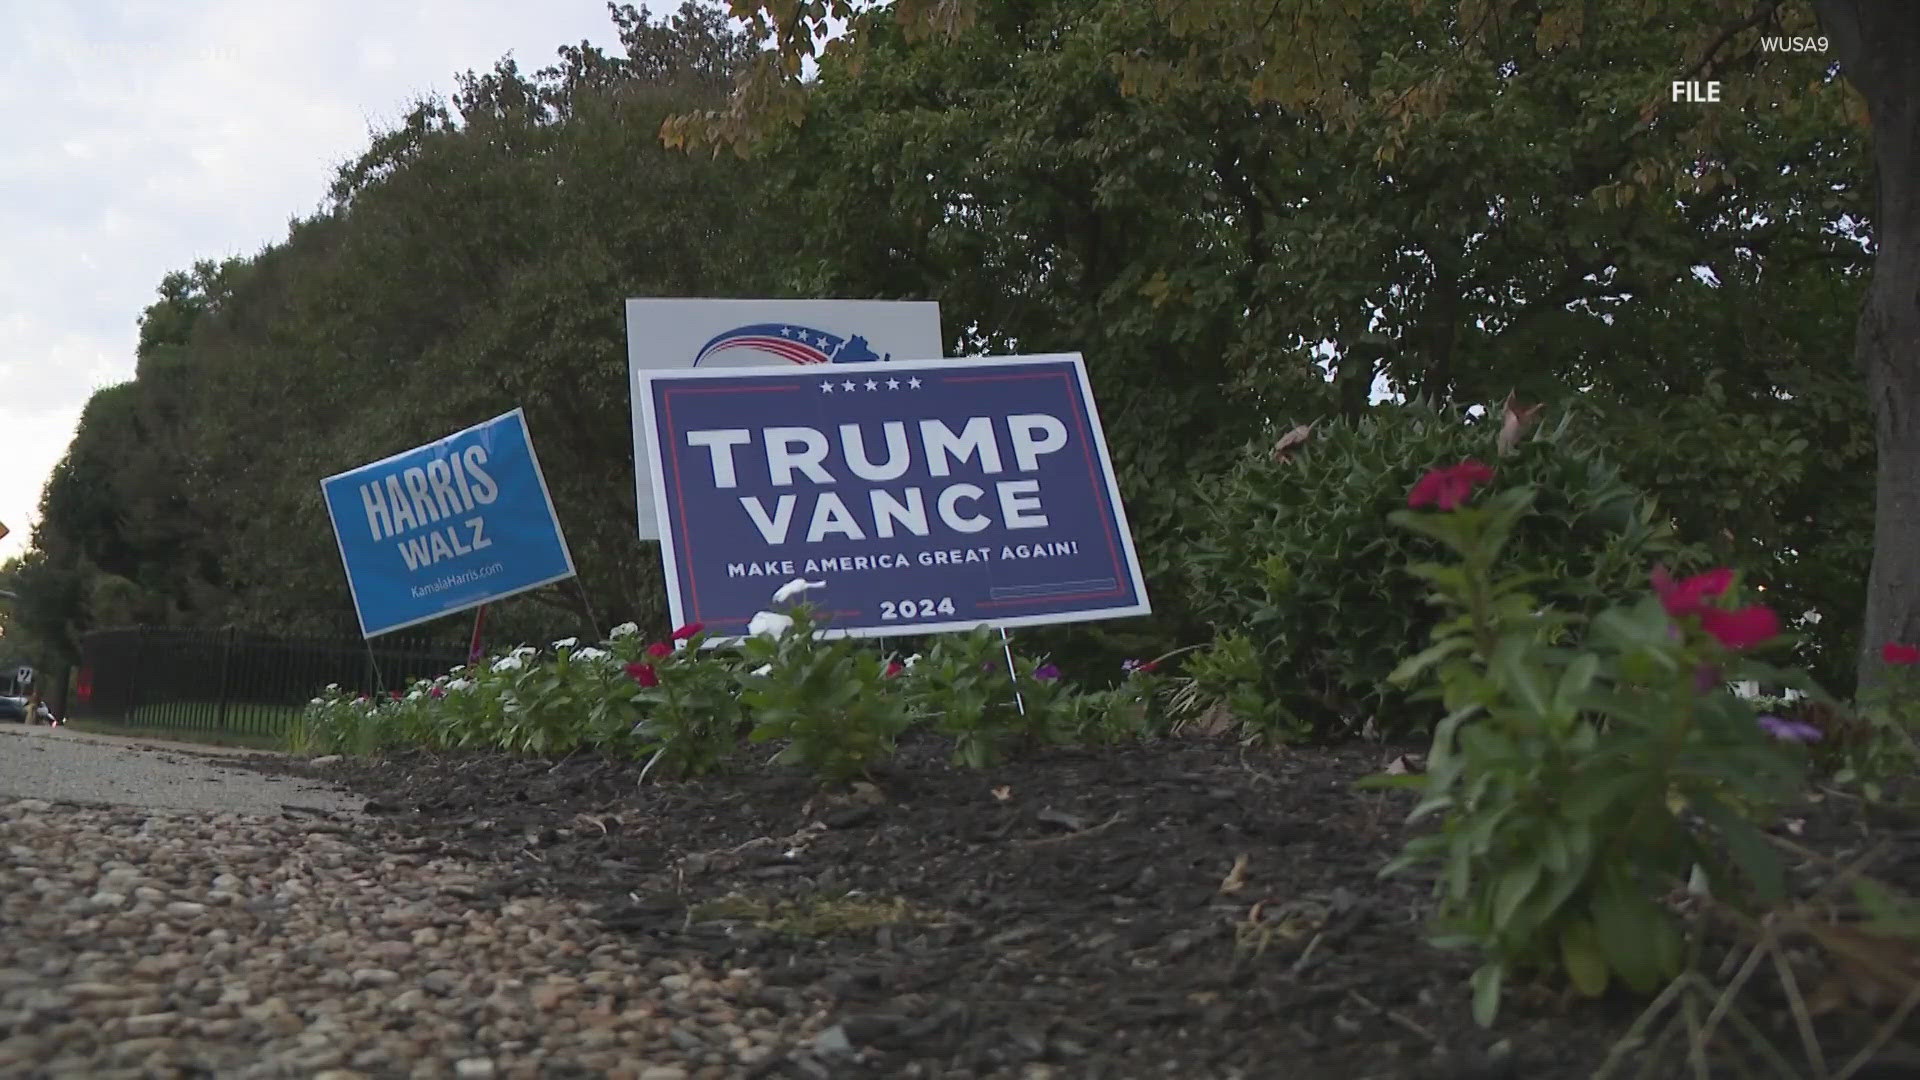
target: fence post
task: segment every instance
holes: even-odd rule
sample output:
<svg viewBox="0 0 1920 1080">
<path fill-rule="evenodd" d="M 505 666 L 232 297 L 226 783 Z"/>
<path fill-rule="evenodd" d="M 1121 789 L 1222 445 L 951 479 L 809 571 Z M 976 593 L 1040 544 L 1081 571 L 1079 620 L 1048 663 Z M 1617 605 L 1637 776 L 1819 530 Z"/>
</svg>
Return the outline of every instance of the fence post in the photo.
<svg viewBox="0 0 1920 1080">
<path fill-rule="evenodd" d="M 130 664 L 129 683 L 126 697 L 125 712 L 121 719 L 123 723 L 131 724 L 138 709 L 143 670 L 142 666 L 144 658 L 145 632 L 144 628 L 134 628 L 134 661 Z"/>
<path fill-rule="evenodd" d="M 220 672 L 220 682 L 216 728 L 223 732 L 227 730 L 227 720 L 230 697 L 230 677 L 234 635 L 234 628 L 229 625 L 223 629 Z"/>
</svg>

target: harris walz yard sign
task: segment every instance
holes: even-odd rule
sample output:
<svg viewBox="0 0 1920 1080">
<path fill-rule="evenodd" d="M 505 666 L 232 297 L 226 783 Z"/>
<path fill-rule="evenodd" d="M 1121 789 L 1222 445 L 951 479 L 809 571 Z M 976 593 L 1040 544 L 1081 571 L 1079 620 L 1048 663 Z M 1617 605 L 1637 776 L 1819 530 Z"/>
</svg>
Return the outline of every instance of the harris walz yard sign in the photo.
<svg viewBox="0 0 1920 1080">
<path fill-rule="evenodd" d="M 662 551 L 672 615 L 677 624 L 700 622 L 724 636 L 741 634 L 778 585 L 799 576 L 827 583 L 809 594 L 829 634 L 873 636 L 1043 624 L 1148 614 L 1149 602 L 1082 359 L 1077 353 L 1024 357 L 907 361 L 854 369 L 638 372 L 635 393 L 653 442 L 648 455 L 655 504 L 662 509 Z"/>
<path fill-rule="evenodd" d="M 521 410 L 516 410 L 421 447 L 322 480 L 322 492 L 332 521 L 363 635 L 370 638 L 574 576 L 574 568 Z"/>
</svg>

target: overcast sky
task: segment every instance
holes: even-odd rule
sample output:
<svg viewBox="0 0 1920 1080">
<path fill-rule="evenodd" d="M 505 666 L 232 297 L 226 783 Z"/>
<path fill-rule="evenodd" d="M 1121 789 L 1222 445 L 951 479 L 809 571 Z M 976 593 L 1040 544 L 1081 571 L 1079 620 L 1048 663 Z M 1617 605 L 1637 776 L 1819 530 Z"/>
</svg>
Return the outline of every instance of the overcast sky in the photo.
<svg viewBox="0 0 1920 1080">
<path fill-rule="evenodd" d="M 13 531 L 0 541 L 0 562 L 24 549 L 46 478 L 72 436 L 80 410 L 94 390 L 133 378 L 137 320 L 164 274 L 203 259 L 252 254 L 285 237 L 288 220 L 316 210 L 337 164 L 359 155 L 372 129 L 396 121 L 416 95 L 452 92 L 455 72 L 485 68 L 510 51 L 528 72 L 547 65 L 560 45 L 584 40 L 617 52 L 617 39 L 603 0 L 331 0 L 325 5 L 297 0 L 0 0 L 0 113 L 7 121 L 0 147 L 0 450 L 0 521 Z M 656 14 L 677 5 L 654 2 Z"/>
</svg>

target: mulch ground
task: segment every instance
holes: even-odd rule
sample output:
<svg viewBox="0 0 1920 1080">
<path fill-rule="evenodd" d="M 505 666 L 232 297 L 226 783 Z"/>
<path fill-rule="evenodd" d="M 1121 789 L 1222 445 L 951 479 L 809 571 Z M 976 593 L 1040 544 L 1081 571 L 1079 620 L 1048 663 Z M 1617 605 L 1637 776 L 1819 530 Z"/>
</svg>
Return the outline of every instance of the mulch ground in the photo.
<svg viewBox="0 0 1920 1080">
<path fill-rule="evenodd" d="M 838 1026 L 826 1042 L 773 1059 L 756 1075 L 804 1077 L 1326 1077 L 1338 1080 L 1589 1076 L 1638 1012 L 1632 1003 L 1571 1001 L 1551 992 L 1511 992 L 1496 1027 L 1483 1031 L 1471 1021 L 1465 982 L 1472 960 L 1425 943 L 1426 882 L 1377 875 L 1405 839 L 1406 796 L 1354 789 L 1400 751 L 1371 746 L 1252 753 L 1226 744 L 1183 741 L 1116 749 L 1043 751 L 983 772 L 951 767 L 937 743 L 910 746 L 872 783 L 827 790 L 801 774 L 749 764 L 721 778 L 640 785 L 638 764 L 409 753 L 315 767 L 259 758 L 254 767 L 323 777 L 353 788 L 392 827 L 497 869 L 492 885 L 469 898 L 477 907 L 535 893 L 588 900 L 603 923 L 649 949 L 766 971 L 770 1007 L 824 1011 Z M 1798 840 L 1843 855 L 1866 842 L 1857 819 L 1831 800 L 1811 808 Z M 1899 841 L 1920 856 L 1920 838 L 1909 829 Z"/>
</svg>

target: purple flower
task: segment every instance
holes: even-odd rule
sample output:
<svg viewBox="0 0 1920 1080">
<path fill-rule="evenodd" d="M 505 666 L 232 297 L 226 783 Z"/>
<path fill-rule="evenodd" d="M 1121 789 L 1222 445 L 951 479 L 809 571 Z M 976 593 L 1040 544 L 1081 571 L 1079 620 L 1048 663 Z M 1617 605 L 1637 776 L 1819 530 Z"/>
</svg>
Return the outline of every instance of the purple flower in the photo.
<svg viewBox="0 0 1920 1080">
<path fill-rule="evenodd" d="M 1695 693 L 1705 694 L 1715 689 L 1722 681 L 1721 671 L 1716 664 L 1704 663 L 1695 668 L 1693 683 Z"/>
<path fill-rule="evenodd" d="M 1034 669 L 1032 677 L 1038 681 L 1047 682 L 1057 680 L 1061 677 L 1061 673 L 1057 666 L 1051 663 L 1045 663 Z"/>
<path fill-rule="evenodd" d="M 1764 715 L 1759 717 L 1757 722 L 1766 733 L 1778 740 L 1799 743 L 1809 743 L 1819 741 L 1823 734 L 1818 727 L 1804 721 L 1785 719 L 1776 716 Z"/>
</svg>

